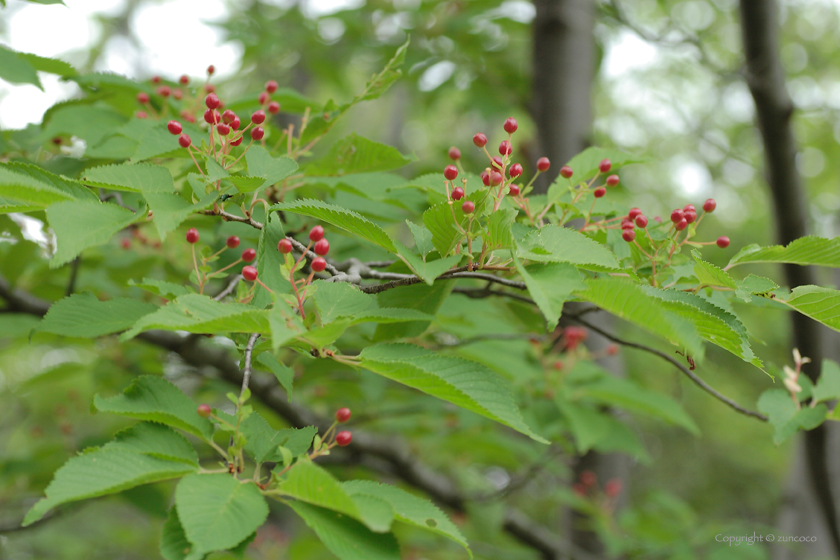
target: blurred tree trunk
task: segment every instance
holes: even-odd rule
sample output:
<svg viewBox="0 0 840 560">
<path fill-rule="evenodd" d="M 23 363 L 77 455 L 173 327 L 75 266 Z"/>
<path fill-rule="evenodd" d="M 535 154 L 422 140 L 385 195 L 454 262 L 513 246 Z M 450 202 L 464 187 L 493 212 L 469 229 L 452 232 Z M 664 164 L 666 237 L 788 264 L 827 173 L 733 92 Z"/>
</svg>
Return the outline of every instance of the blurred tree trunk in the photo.
<svg viewBox="0 0 840 560">
<path fill-rule="evenodd" d="M 756 106 L 757 121 L 764 145 L 766 173 L 775 210 L 778 242 L 785 244 L 808 234 L 806 198 L 796 166 L 797 147 L 791 124 L 794 107 L 786 89 L 784 72 L 779 55 L 779 41 L 778 6 L 775 0 L 740 0 L 741 25 L 746 63 L 746 79 Z M 804 434 L 801 467 L 794 469 L 791 483 L 799 488 L 796 500 L 786 502 L 796 513 L 783 513 L 781 521 L 801 520 L 820 517 L 834 547 L 828 552 L 835 557 L 840 553 L 840 533 L 828 466 L 829 432 L 827 424 Z M 804 315 L 790 312 L 794 348 L 813 360 L 803 370 L 813 382 L 819 377 L 820 365 L 825 355 L 824 340 L 830 340 L 830 346 L 838 346 L 838 337 Z M 785 282 L 791 287 L 818 283 L 815 268 L 784 264 Z M 796 523 L 796 526 L 782 527 L 795 535 L 811 536 L 819 525 Z M 808 505 L 818 508 L 819 516 L 814 510 L 804 511 Z M 824 546 L 825 539 L 818 539 L 818 546 Z M 797 559 L 805 557 L 798 550 Z M 810 554 L 816 554 L 818 548 L 814 547 Z"/>
<path fill-rule="evenodd" d="M 589 0 L 535 0 L 536 15 L 533 26 L 533 94 L 531 114 L 538 127 L 537 154 L 548 156 L 552 163 L 550 171 L 536 185 L 536 192 L 545 192 L 563 164 L 589 145 L 592 125 L 591 91 L 596 65 L 594 30 L 596 3 Z M 576 479 L 585 469 L 595 472 L 601 485 L 610 478 L 624 479 L 627 471 L 627 457 L 616 454 L 604 455 L 590 451 L 578 461 L 574 469 Z M 563 534 L 568 535 L 573 547 L 594 554 L 603 554 L 604 548 L 594 532 L 587 530 L 587 519 L 575 512 L 565 512 Z M 623 362 L 618 356 L 598 360 L 601 365 L 616 375 L 624 376 Z M 587 345 L 591 352 L 603 352 L 610 342 L 590 331 Z M 604 312 L 588 317 L 599 326 L 612 331 L 614 319 Z M 566 323 L 561 318 L 561 327 Z"/>
</svg>

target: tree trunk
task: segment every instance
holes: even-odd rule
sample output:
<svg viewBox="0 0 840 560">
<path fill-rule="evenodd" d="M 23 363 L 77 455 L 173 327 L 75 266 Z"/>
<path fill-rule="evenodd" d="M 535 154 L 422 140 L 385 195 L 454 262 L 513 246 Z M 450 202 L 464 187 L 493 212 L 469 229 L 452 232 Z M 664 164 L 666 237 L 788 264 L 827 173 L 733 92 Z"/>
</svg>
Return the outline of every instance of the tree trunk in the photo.
<svg viewBox="0 0 840 560">
<path fill-rule="evenodd" d="M 778 4 L 773 0 L 740 0 L 741 25 L 746 63 L 746 79 L 756 106 L 757 120 L 764 146 L 766 172 L 776 217 L 778 242 L 785 244 L 806 234 L 808 214 L 801 180 L 795 165 L 797 147 L 791 124 L 793 105 L 787 93 L 784 74 L 779 55 Z M 832 495 L 827 461 L 828 439 L 828 428 L 824 425 L 804 434 L 804 448 L 807 476 L 799 476 L 799 481 L 809 480 L 814 497 L 833 542 L 833 555 L 840 554 L 840 535 L 835 504 Z M 791 312 L 793 343 L 803 355 L 812 358 L 812 363 L 803 370 L 813 382 L 819 377 L 820 365 L 824 356 L 823 337 L 831 336 L 837 345 L 837 337 L 824 332 L 825 328 L 801 314 Z M 811 267 L 784 265 L 785 280 L 790 287 L 817 283 L 815 270 Z"/>
</svg>

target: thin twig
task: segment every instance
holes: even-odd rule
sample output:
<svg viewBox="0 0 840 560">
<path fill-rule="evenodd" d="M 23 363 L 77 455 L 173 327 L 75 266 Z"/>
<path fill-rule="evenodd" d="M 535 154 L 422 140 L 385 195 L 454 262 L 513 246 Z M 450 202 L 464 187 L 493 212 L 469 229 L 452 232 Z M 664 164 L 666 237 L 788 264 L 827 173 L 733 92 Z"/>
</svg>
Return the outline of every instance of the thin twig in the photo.
<svg viewBox="0 0 840 560">
<path fill-rule="evenodd" d="M 81 255 L 78 255 L 73 261 L 71 265 L 70 277 L 68 283 L 66 290 L 66 296 L 69 296 L 73 294 L 75 290 L 75 286 L 81 261 Z"/>
<path fill-rule="evenodd" d="M 213 297 L 213 300 L 220 301 L 227 296 L 234 292 L 239 282 L 243 277 L 239 274 L 233 276 L 232 280 L 229 283 L 220 293 Z"/>
<path fill-rule="evenodd" d="M 252 356 L 254 347 L 261 334 L 257 333 L 253 333 L 250 337 L 244 353 L 244 361 L 243 376 L 240 395 L 240 402 L 242 401 L 242 397 L 248 387 L 250 381 L 252 370 Z"/>
</svg>

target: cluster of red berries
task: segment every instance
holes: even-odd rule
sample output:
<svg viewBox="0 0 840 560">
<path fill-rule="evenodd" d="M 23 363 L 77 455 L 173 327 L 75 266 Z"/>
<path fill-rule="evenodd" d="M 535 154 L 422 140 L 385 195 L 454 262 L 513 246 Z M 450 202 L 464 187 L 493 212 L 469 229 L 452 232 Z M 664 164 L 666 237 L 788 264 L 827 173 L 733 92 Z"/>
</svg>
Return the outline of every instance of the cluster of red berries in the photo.
<svg viewBox="0 0 840 560">
<path fill-rule="evenodd" d="M 573 485 L 573 491 L 579 496 L 586 497 L 597 490 L 597 477 L 594 472 L 588 470 L 581 472 L 579 477 L 579 481 Z M 604 495 L 610 499 L 615 499 L 620 495 L 623 489 L 623 485 L 619 479 L 613 478 L 608 481 L 604 484 L 603 491 Z"/>
<path fill-rule="evenodd" d="M 271 114 L 277 114 L 280 110 L 281 107 L 279 102 L 270 100 L 270 95 L 274 93 L 278 88 L 277 81 L 271 80 L 266 83 L 264 91 L 258 96 L 258 103 L 262 106 Z"/>
<path fill-rule="evenodd" d="M 185 103 L 192 99 L 192 92 L 188 89 L 184 90 L 179 87 L 163 84 L 160 76 L 155 76 L 151 78 L 151 83 L 156 86 L 155 93 L 165 99 L 171 98 Z M 150 111 L 154 116 L 158 114 L 150 102 L 150 96 L 145 92 L 139 92 L 137 95 L 137 101 L 143 106 L 143 110 L 138 111 L 136 114 L 137 118 L 147 118 Z M 189 110 L 185 109 L 181 111 L 181 117 L 190 122 L 195 122 L 195 119 Z M 187 75 L 182 75 L 177 83 L 185 88 L 190 84 L 190 79 Z M 203 85 L 204 92 L 209 93 L 215 91 L 215 87 L 208 82 Z M 214 65 L 210 65 L 207 69 L 208 80 L 215 71 Z M 163 113 L 165 114 L 167 106 L 164 105 Z"/>
<path fill-rule="evenodd" d="M 562 333 L 564 346 L 567 351 L 574 351 L 580 343 L 584 342 L 588 337 L 588 330 L 582 327 L 570 326 L 563 329 Z"/>
<path fill-rule="evenodd" d="M 349 445 L 352 440 L 352 432 L 343 429 L 336 434 L 335 440 L 338 445 L 343 447 Z M 338 410 L 335 415 L 335 418 L 338 423 L 346 423 L 351 418 L 351 409 L 344 407 Z"/>
<path fill-rule="evenodd" d="M 200 291 L 203 292 L 203 288 L 207 281 L 213 277 L 243 262 L 250 263 L 254 261 L 256 257 L 256 251 L 252 247 L 244 250 L 238 260 L 223 268 L 209 274 L 205 274 L 200 270 L 197 260 L 194 258 L 194 262 L 195 270 L 199 283 Z M 234 249 L 239 246 L 240 240 L 238 236 L 229 236 L 226 241 L 225 246 L 209 258 L 202 258 L 202 264 L 206 264 L 207 261 L 216 257 L 227 249 Z M 195 245 L 199 240 L 200 236 L 198 230 L 193 227 L 188 230 L 185 237 L 187 242 L 192 245 L 195 258 Z M 257 271 L 255 267 L 251 266 L 244 266 L 241 272 L 244 279 L 251 281 L 255 281 L 257 277 Z"/>
<path fill-rule="evenodd" d="M 265 111 L 260 109 L 252 113 L 249 124 L 240 132 L 241 120 L 232 110 L 228 109 L 220 114 L 218 109 L 223 108 L 223 104 L 217 94 L 209 93 L 205 98 L 206 111 L 204 113 L 204 121 L 210 125 L 211 135 L 211 146 L 213 142 L 213 129 L 217 133 L 222 144 L 222 151 L 226 150 L 228 146 L 236 146 L 240 145 L 246 131 L 251 128 L 250 135 L 252 142 L 262 140 L 265 135 L 265 130 L 261 125 L 266 119 Z M 189 148 L 192 143 L 190 136 L 182 132 L 183 128 L 178 121 L 170 120 L 167 125 L 168 130 L 171 134 L 179 136 L 178 140 L 180 147 Z M 226 138 L 232 134 L 231 139 Z"/>
<path fill-rule="evenodd" d="M 648 219 L 639 208 L 632 208 L 627 215 L 621 219 L 622 238 L 629 243 L 634 241 L 636 236 L 635 227 L 645 229 L 648 224 Z M 670 218 L 675 235 L 684 230 L 692 223 L 698 223 L 702 216 L 698 216 L 695 206 L 690 203 L 681 208 L 674 209 L 671 213 Z M 710 198 L 705 201 L 702 207 L 705 213 L 710 213 L 714 211 L 716 207 L 716 201 Z M 730 243 L 729 237 L 721 236 L 716 240 L 715 244 L 721 248 L 726 248 Z"/>
<path fill-rule="evenodd" d="M 316 225 L 309 232 L 309 243 L 298 259 L 293 262 L 289 255 L 294 247 L 291 240 L 287 238 L 281 239 L 278 243 L 278 249 L 282 254 L 287 255 L 286 260 L 291 270 L 289 279 L 298 302 L 298 309 L 302 318 L 305 317 L 303 306 L 306 296 L 306 287 L 312 282 L 315 273 L 323 272 L 327 268 L 327 263 L 324 257 L 328 254 L 330 247 L 329 241 L 325 237 L 325 232 L 322 226 Z M 310 249 L 318 256 L 311 261 L 310 265 L 311 273 L 306 279 L 298 280 L 294 279 L 294 273 Z"/>
</svg>

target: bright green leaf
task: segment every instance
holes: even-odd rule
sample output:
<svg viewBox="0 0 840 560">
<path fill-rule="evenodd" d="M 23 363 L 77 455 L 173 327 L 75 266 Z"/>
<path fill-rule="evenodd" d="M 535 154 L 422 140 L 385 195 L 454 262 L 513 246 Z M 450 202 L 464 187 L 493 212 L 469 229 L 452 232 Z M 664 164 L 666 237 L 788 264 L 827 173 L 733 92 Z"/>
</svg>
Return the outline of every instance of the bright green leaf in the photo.
<svg viewBox="0 0 840 560">
<path fill-rule="evenodd" d="M 818 383 L 812 388 L 812 399 L 817 402 L 822 402 L 840 399 L 840 366 L 832 360 L 824 359 L 822 363 L 821 371 Z"/>
<path fill-rule="evenodd" d="M 514 262 L 527 287 L 529 292 L 546 319 L 548 331 L 555 330 L 563 310 L 563 306 L 569 299 L 572 292 L 586 288 L 580 273 L 574 266 L 566 263 L 554 263 L 530 265 L 525 268 L 514 256 Z"/>
<path fill-rule="evenodd" d="M 115 204 L 79 200 L 63 202 L 48 207 L 46 211 L 49 224 L 57 236 L 56 250 L 49 264 L 53 269 L 72 260 L 85 249 L 107 243 L 115 234 L 143 217 L 143 212 L 134 213 Z"/>
<path fill-rule="evenodd" d="M 100 301 L 91 293 L 79 293 L 67 297 L 52 304 L 43 320 L 38 327 L 39 331 L 73 337 L 94 338 L 126 330 L 142 317 L 155 311 L 158 307 L 152 304 L 129 298 L 118 298 L 106 301 Z"/>
<path fill-rule="evenodd" d="M 306 171 L 308 175 L 337 176 L 348 174 L 389 170 L 401 167 L 412 161 L 412 158 L 402 155 L 396 148 L 372 141 L 353 133 L 335 143 L 321 159 L 307 166 Z"/>
<path fill-rule="evenodd" d="M 812 236 L 806 236 L 793 241 L 786 247 L 779 245 L 769 246 L 763 248 L 755 244 L 747 246 L 739 251 L 730 261 L 729 267 L 746 263 L 766 262 L 771 263 L 789 263 L 803 265 L 814 265 L 832 267 L 840 267 L 840 238 L 829 239 Z"/>
<path fill-rule="evenodd" d="M 761 394 L 758 403 L 758 410 L 767 415 L 770 423 L 774 428 L 775 432 L 773 440 L 777 446 L 800 430 L 810 430 L 820 425 L 826 418 L 827 410 L 824 404 L 820 404 L 813 408 L 806 406 L 798 411 L 789 392 L 782 389 L 770 389 Z"/>
</svg>

